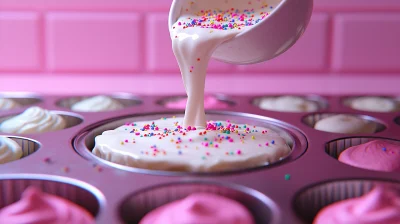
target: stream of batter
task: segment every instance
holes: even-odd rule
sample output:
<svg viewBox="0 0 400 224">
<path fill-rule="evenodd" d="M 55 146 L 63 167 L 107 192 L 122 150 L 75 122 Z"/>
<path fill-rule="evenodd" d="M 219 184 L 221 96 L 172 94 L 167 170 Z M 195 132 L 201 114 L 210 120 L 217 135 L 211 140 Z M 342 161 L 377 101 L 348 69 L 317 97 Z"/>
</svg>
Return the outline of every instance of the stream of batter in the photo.
<svg viewBox="0 0 400 224">
<path fill-rule="evenodd" d="M 208 64 L 216 48 L 223 43 L 231 39 L 251 26 L 257 24 L 267 17 L 277 4 L 276 0 L 274 5 L 270 4 L 265 0 L 254 0 L 250 1 L 236 0 L 186 0 L 183 6 L 178 21 L 170 27 L 173 50 L 179 65 L 188 99 L 187 101 L 183 125 L 187 127 L 205 128 L 206 122 L 204 103 L 204 93 L 206 76 Z"/>
</svg>

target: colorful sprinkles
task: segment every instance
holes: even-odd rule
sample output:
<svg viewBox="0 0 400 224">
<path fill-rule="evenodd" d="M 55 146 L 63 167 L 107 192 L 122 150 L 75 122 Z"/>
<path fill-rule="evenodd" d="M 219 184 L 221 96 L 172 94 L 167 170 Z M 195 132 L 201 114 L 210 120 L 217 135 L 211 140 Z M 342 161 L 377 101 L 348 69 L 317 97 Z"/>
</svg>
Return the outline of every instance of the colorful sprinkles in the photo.
<svg viewBox="0 0 400 224">
<path fill-rule="evenodd" d="M 177 26 L 183 29 L 193 27 L 208 28 L 220 30 L 230 30 L 235 29 L 239 30 L 245 27 L 252 26 L 257 24 L 266 18 L 270 13 L 268 12 L 275 8 L 267 4 L 266 0 L 257 0 L 255 1 L 249 1 L 248 4 L 250 8 L 246 9 L 231 8 L 226 10 L 216 9 L 201 10 L 195 13 L 196 18 L 187 17 L 185 20 L 179 20 L 173 28 L 174 30 Z M 193 0 L 188 7 L 193 7 L 197 3 Z M 253 7 L 256 3 L 260 5 L 257 7 L 262 10 L 257 10 Z M 185 10 L 189 13 L 189 8 Z"/>
<path fill-rule="evenodd" d="M 127 123 L 122 129 L 136 137 L 134 138 L 127 138 L 120 141 L 122 147 L 134 144 L 142 138 L 155 138 L 154 143 L 148 148 L 141 148 L 139 152 L 144 156 L 156 157 L 161 156 L 165 156 L 172 151 L 161 148 L 157 145 L 157 141 L 167 139 L 176 149 L 175 154 L 183 157 L 190 154 L 188 144 L 195 144 L 195 150 L 203 149 L 204 151 L 200 158 L 204 161 L 212 157 L 214 150 L 220 151 L 221 145 L 231 144 L 236 142 L 240 143 L 253 142 L 257 139 L 261 139 L 261 135 L 267 135 L 269 134 L 268 130 L 260 130 L 260 127 L 253 126 L 245 124 L 241 125 L 235 124 L 228 120 L 226 122 L 216 121 L 211 121 L 207 122 L 206 128 L 201 130 L 194 127 L 190 127 L 185 128 L 177 121 L 172 121 L 173 127 L 164 128 L 159 126 L 156 121 L 147 124 L 139 123 Z M 244 156 L 244 151 L 240 148 L 235 148 L 237 149 L 221 152 L 227 156 Z M 271 144 L 275 144 L 275 140 L 265 142 L 265 146 L 261 144 L 255 143 L 255 147 L 269 150 Z M 165 121 L 168 118 L 161 118 L 161 121 Z M 255 133 L 259 133 L 256 139 Z"/>
</svg>

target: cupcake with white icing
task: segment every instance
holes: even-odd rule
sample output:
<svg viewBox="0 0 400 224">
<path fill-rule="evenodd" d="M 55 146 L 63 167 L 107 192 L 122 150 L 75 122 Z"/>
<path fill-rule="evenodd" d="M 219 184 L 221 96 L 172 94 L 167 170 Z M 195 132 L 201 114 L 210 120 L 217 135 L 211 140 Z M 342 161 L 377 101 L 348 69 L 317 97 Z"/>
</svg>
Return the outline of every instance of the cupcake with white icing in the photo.
<svg viewBox="0 0 400 224">
<path fill-rule="evenodd" d="M 79 112 L 99 112 L 112 111 L 119 110 L 124 108 L 124 105 L 120 102 L 119 101 L 107 96 L 99 95 L 101 96 L 96 96 L 84 99 L 72 105 L 71 110 Z"/>
<path fill-rule="evenodd" d="M 0 98 L 0 111 L 3 110 L 7 110 L 14 109 L 22 106 L 14 100 L 6 98 Z"/>
<path fill-rule="evenodd" d="M 21 146 L 18 143 L 11 139 L 6 137 L 0 136 L 0 164 L 2 164 L 17 160 L 21 158 L 23 154 Z"/>
<path fill-rule="evenodd" d="M 250 125 L 233 123 L 229 121 L 208 121 L 206 129 L 198 129 L 194 127 L 183 128 L 183 118 L 164 118 L 157 120 L 128 123 L 114 130 L 108 130 L 95 138 L 95 146 L 92 152 L 96 156 L 114 163 L 132 167 L 157 170 L 196 172 L 216 172 L 252 168 L 276 162 L 286 157 L 291 153 L 291 149 L 284 138 L 271 129 Z"/>
<path fill-rule="evenodd" d="M 314 128 L 317 130 L 334 133 L 351 134 L 371 134 L 376 132 L 378 126 L 374 122 L 366 120 L 354 115 L 339 114 L 337 115 L 330 116 L 320 120 L 315 124 Z"/>
<path fill-rule="evenodd" d="M 373 112 L 393 112 L 398 110 L 398 103 L 394 100 L 393 99 L 384 97 L 368 96 L 369 97 L 360 97 L 353 99 L 350 103 L 350 107 L 357 110 Z"/>
<path fill-rule="evenodd" d="M 295 96 L 280 96 L 278 97 L 264 97 L 258 100 L 258 105 L 261 109 L 274 111 L 287 112 L 313 112 L 318 110 L 319 108 L 318 104 L 303 97 Z"/>
<path fill-rule="evenodd" d="M 67 124 L 63 117 L 51 111 L 46 110 L 39 107 L 34 106 L 29 108 L 22 113 L 9 119 L 4 121 L 5 122 L 0 123 L 0 132 L 8 133 L 21 134 L 29 134 L 49 132 L 54 131 L 61 130 L 66 128 Z"/>
</svg>

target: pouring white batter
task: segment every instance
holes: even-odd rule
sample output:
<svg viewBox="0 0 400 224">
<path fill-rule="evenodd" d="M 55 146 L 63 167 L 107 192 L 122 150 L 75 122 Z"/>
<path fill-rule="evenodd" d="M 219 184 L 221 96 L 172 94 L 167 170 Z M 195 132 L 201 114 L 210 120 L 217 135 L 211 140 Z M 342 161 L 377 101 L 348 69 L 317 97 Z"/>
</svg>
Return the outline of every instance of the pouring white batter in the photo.
<svg viewBox="0 0 400 224">
<path fill-rule="evenodd" d="M 188 99 L 183 123 L 184 127 L 190 127 L 204 128 L 206 125 L 206 120 L 204 106 L 204 93 L 206 74 L 209 61 L 215 49 L 224 42 L 229 40 L 243 31 L 265 19 L 274 9 L 276 5 L 268 5 L 267 0 L 254 0 L 250 1 L 236 0 L 194 0 L 190 1 L 185 1 L 179 18 L 175 24 L 170 27 L 170 33 L 172 41 L 173 50 L 179 65 Z"/>
</svg>

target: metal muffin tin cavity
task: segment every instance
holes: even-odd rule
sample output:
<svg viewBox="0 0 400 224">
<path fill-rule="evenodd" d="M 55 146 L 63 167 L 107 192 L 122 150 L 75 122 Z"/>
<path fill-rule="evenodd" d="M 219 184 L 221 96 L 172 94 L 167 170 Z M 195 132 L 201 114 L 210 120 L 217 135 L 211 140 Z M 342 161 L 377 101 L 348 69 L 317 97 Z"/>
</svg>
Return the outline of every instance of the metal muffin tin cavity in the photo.
<svg viewBox="0 0 400 224">
<path fill-rule="evenodd" d="M 394 173 L 378 172 L 352 167 L 338 161 L 332 157 L 330 144 L 341 139 L 356 139 L 353 144 L 357 144 L 359 139 L 385 138 L 399 141 L 400 126 L 394 122 L 399 113 L 372 113 L 355 111 L 342 104 L 342 98 L 348 96 L 320 96 L 328 105 L 317 113 L 335 114 L 342 113 L 359 115 L 377 121 L 385 127 L 375 134 L 365 135 L 350 135 L 322 132 L 314 129 L 303 121 L 309 115 L 314 116 L 315 113 L 288 113 L 262 110 L 252 103 L 257 96 L 234 96 L 230 95 L 225 97 L 233 102 L 228 111 L 224 110 L 207 111 L 209 118 L 229 119 L 233 122 L 247 122 L 274 128 L 279 131 L 292 146 L 293 152 L 289 157 L 277 163 L 253 169 L 220 173 L 201 174 L 197 173 L 182 173 L 136 169 L 109 163 L 93 156 L 90 152 L 95 136 L 108 127 L 113 128 L 127 120 L 131 121 L 157 118 L 168 115 L 178 115 L 184 112 L 166 108 L 159 103 L 171 96 L 132 96 L 132 100 L 140 100 L 141 104 L 135 104 L 118 111 L 95 113 L 79 113 L 60 106 L 59 101 L 73 96 L 39 96 L 42 101 L 35 104 L 45 109 L 58 111 L 62 114 L 76 116 L 82 121 L 67 129 L 49 133 L 12 136 L 21 139 L 28 139 L 36 144 L 29 156 L 20 160 L 0 165 L 0 190 L 5 194 L 9 191 L 1 187 L 2 179 L 19 190 L 14 192 L 16 198 L 28 185 L 42 186 L 46 188 L 48 180 L 57 183 L 51 187 L 63 189 L 63 186 L 74 186 L 86 193 L 77 194 L 75 199 L 68 196 L 66 198 L 80 204 L 79 200 L 89 197 L 91 202 L 85 207 L 96 216 L 96 223 L 102 224 L 115 223 L 136 223 L 148 211 L 168 202 L 181 198 L 193 192 L 211 192 L 229 197 L 242 203 L 253 213 L 257 223 L 290 224 L 309 223 L 315 213 L 322 206 L 316 205 L 306 211 L 299 205 L 305 205 L 310 199 L 302 193 L 315 190 L 315 186 L 327 183 L 339 183 L 344 180 L 355 181 L 367 181 L 379 179 L 383 181 L 400 182 L 400 176 Z M 20 108 L 9 111 L 0 111 L 0 117 L 4 118 L 23 112 L 25 108 Z M 50 193 L 60 195 L 60 193 L 44 190 Z M 11 136 L 5 133 L 0 133 L 4 136 Z M 318 190 L 318 194 L 326 192 Z"/>
</svg>

